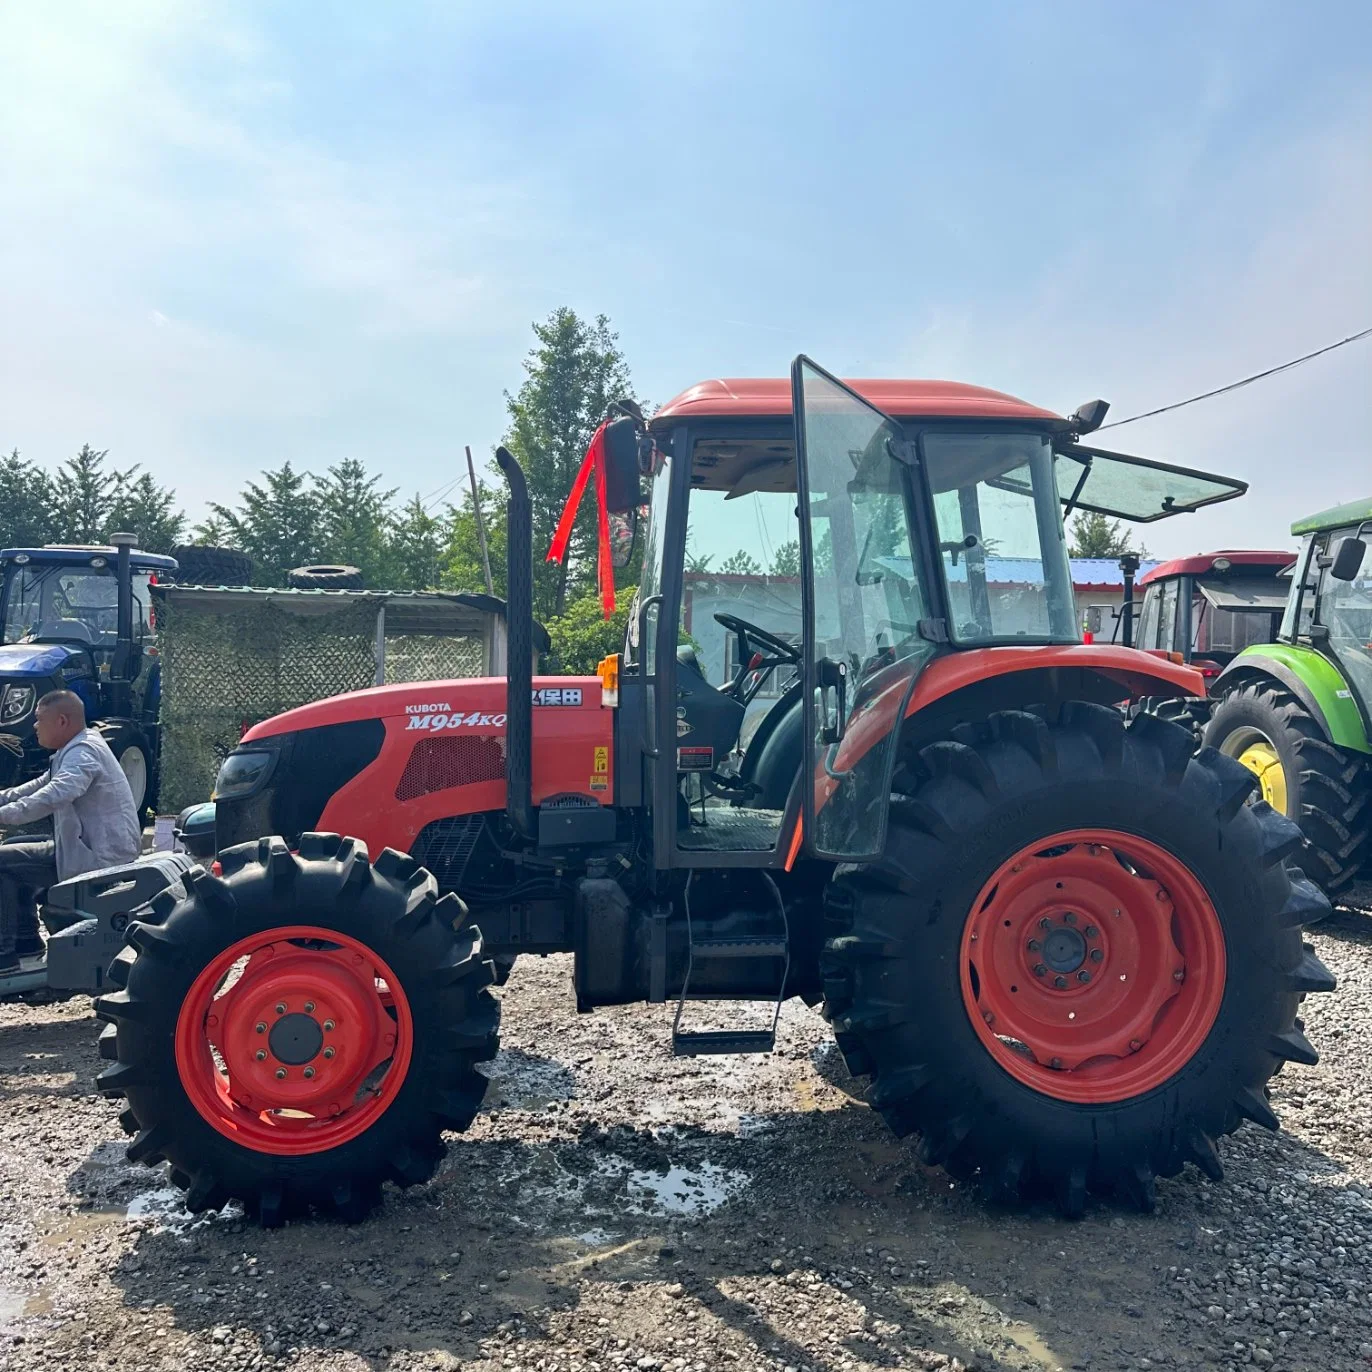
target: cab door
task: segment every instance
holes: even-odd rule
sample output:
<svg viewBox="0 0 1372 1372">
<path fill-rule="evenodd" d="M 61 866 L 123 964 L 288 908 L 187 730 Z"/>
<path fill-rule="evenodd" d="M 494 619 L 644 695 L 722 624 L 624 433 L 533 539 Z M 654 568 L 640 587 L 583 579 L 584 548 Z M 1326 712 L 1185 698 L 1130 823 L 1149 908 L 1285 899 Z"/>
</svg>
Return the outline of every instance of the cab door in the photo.
<svg viewBox="0 0 1372 1372">
<path fill-rule="evenodd" d="M 946 635 L 929 540 L 914 532 L 934 528 L 931 504 L 916 452 L 897 423 L 803 355 L 792 364 L 792 380 L 802 572 L 805 767 L 802 798 L 805 851 L 816 857 L 852 862 L 875 859 L 884 849 L 891 780 L 902 719 L 917 676 Z"/>
</svg>

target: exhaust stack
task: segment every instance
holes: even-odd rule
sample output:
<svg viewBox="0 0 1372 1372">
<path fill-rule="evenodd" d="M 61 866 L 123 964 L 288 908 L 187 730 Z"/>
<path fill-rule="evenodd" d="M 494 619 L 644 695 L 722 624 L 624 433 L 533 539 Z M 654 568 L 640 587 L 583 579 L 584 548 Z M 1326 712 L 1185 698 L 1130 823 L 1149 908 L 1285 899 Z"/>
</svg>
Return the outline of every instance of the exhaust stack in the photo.
<svg viewBox="0 0 1372 1372">
<path fill-rule="evenodd" d="M 514 830 L 526 839 L 535 837 L 532 798 L 532 597 L 531 508 L 525 477 L 516 458 L 503 446 L 497 449 L 496 459 L 507 480 L 510 492 L 507 519 L 507 599 L 506 604 L 507 648 L 506 760 L 507 816 Z"/>
</svg>

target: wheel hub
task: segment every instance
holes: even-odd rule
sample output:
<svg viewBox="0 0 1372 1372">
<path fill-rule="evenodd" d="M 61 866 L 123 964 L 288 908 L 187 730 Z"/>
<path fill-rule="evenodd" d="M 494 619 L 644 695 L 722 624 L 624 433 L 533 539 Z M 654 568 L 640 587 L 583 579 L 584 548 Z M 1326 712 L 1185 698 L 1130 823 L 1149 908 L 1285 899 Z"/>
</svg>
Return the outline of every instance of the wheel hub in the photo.
<svg viewBox="0 0 1372 1372">
<path fill-rule="evenodd" d="M 1042 940 L 1042 960 L 1051 971 L 1058 973 L 1075 973 L 1087 958 L 1087 943 L 1085 938 L 1077 929 L 1064 925 L 1054 928 Z"/>
<path fill-rule="evenodd" d="M 298 1066 L 312 1061 L 322 1050 L 324 1043 L 324 1034 L 321 1024 L 310 1015 L 302 1013 L 288 1013 L 276 1021 L 269 1032 L 268 1045 L 272 1056 L 278 1061 L 289 1066 Z"/>
<path fill-rule="evenodd" d="M 1047 836 L 1005 861 L 983 888 L 964 925 L 962 986 L 964 1003 L 979 1038 L 1002 1067 L 1021 1081 L 1057 1099 L 1090 1103 L 1124 1099 L 1160 1085 L 1183 1067 L 1208 1035 L 1224 992 L 1225 952 L 1218 916 L 1201 882 L 1180 859 L 1158 845 L 1134 835 L 1101 830 L 1074 830 Z"/>
<path fill-rule="evenodd" d="M 335 931 L 291 925 L 246 938 L 228 948 L 199 974 L 183 1004 L 176 1031 L 176 1058 L 181 1081 L 197 1110 L 213 1127 L 264 1152 L 291 1155 L 323 1151 L 360 1134 L 394 1098 L 404 1080 L 410 1060 L 412 1027 L 407 1003 L 393 975 L 368 947 Z"/>
</svg>

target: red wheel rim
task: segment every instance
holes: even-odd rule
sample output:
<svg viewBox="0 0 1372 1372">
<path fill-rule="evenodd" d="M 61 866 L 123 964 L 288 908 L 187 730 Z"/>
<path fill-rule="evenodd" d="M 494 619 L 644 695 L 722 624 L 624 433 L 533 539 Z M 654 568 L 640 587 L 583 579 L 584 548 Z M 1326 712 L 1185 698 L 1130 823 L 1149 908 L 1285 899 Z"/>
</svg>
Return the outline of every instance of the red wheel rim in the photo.
<svg viewBox="0 0 1372 1372">
<path fill-rule="evenodd" d="M 1009 857 L 983 887 L 966 921 L 961 946 L 961 982 L 964 1005 L 983 1044 L 1011 1076 L 1045 1095 L 1075 1103 L 1108 1103 L 1138 1096 L 1167 1082 L 1195 1055 L 1215 1022 L 1225 989 L 1226 959 L 1223 933 L 1215 907 L 1200 880 L 1178 858 L 1150 840 L 1113 830 L 1072 830 L 1044 837 Z"/>
<path fill-rule="evenodd" d="M 412 1020 L 404 990 L 388 966 L 365 944 L 334 931 L 311 926 L 286 926 L 238 940 L 200 972 L 181 1006 L 175 1033 L 175 1058 L 181 1082 L 196 1110 L 216 1131 L 254 1151 L 293 1156 L 324 1152 L 357 1137 L 384 1113 L 405 1082 L 412 1052 Z"/>
</svg>

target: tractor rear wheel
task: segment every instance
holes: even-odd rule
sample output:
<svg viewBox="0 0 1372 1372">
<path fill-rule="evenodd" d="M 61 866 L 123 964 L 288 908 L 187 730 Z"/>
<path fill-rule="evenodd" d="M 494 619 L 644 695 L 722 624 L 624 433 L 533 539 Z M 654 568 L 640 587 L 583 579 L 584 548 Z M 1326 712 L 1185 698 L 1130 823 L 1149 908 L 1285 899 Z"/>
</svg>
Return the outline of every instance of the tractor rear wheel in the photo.
<svg viewBox="0 0 1372 1372">
<path fill-rule="evenodd" d="M 1330 909 L 1319 889 L 1284 867 L 1300 840 L 1294 825 L 1265 805 L 1246 806 L 1253 779 L 1240 765 L 1207 748 L 1194 755 L 1191 731 L 1144 712 L 1131 721 L 1107 707 L 1073 701 L 1057 710 L 1000 713 L 904 756 L 897 770 L 885 859 L 872 865 L 839 869 L 827 895 L 826 1009 L 851 1072 L 874 1076 L 870 1100 L 899 1135 L 920 1131 L 924 1159 L 979 1178 L 1001 1198 L 1049 1190 L 1067 1215 L 1081 1214 L 1090 1190 L 1122 1192 L 1145 1210 L 1153 1206 L 1155 1176 L 1176 1174 L 1190 1160 L 1215 1180 L 1222 1174 L 1214 1142 L 1246 1119 L 1277 1128 L 1263 1087 L 1284 1059 L 1316 1060 L 1295 1019 L 1302 992 L 1332 989 L 1333 979 L 1301 938 L 1300 927 Z"/>
<path fill-rule="evenodd" d="M 314 1209 L 360 1220 L 376 1205 L 386 1179 L 404 1186 L 428 1181 L 445 1151 L 442 1132 L 466 1129 L 478 1110 L 487 1082 L 475 1066 L 495 1053 L 499 1006 L 488 990 L 492 969 L 457 897 L 437 898 L 435 879 L 406 856 L 387 850 L 372 865 L 362 844 L 333 835 L 305 834 L 295 855 L 276 837 L 221 852 L 222 878 L 194 868 L 184 886 L 159 894 L 148 919 L 134 922 L 108 976 L 116 990 L 96 1001 L 96 1012 L 109 1023 L 100 1040 L 101 1055 L 113 1063 L 97 1080 L 101 1092 L 128 1100 L 120 1123 L 135 1136 L 127 1154 L 132 1162 L 168 1163 L 191 1211 L 214 1210 L 235 1199 L 267 1226 Z"/>
<path fill-rule="evenodd" d="M 1258 778 L 1263 799 L 1299 824 L 1306 845 L 1295 859 L 1308 876 L 1333 895 L 1353 880 L 1368 853 L 1372 827 L 1372 776 L 1367 759 L 1329 744 L 1319 723 L 1293 694 L 1274 681 L 1258 680 L 1235 687 L 1216 702 L 1205 736 L 1209 744 L 1246 765 Z"/>
</svg>

